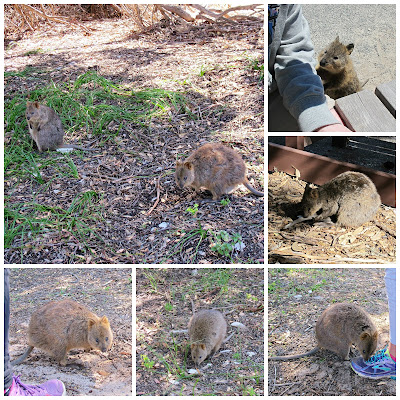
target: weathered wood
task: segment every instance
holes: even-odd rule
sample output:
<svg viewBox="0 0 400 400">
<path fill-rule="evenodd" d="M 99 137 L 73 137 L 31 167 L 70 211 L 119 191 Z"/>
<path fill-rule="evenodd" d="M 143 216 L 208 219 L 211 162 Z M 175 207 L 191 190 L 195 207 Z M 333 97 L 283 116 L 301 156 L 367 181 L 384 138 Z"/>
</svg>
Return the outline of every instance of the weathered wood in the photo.
<svg viewBox="0 0 400 400">
<path fill-rule="evenodd" d="M 381 84 L 380 85 L 376 87 L 375 92 L 376 95 L 382 102 L 393 116 L 396 117 L 396 82 L 394 79 L 393 81 Z"/>
<path fill-rule="evenodd" d="M 396 132 L 396 120 L 380 100 L 370 91 L 364 90 L 336 100 L 335 107 L 340 116 L 343 120 L 348 128 L 356 132 Z"/>
<path fill-rule="evenodd" d="M 268 170 L 270 171 L 276 168 L 289 174 L 293 174 L 293 166 L 300 171 L 302 180 L 321 185 L 332 179 L 341 173 L 348 171 L 356 171 L 364 173 L 369 176 L 374 183 L 381 197 L 381 202 L 389 206 L 396 207 L 396 195 L 395 191 L 396 185 L 396 175 L 374 170 L 354 164 L 345 162 L 341 162 L 337 160 L 296 149 L 271 143 L 268 143 Z"/>
<path fill-rule="evenodd" d="M 301 150 L 304 150 L 304 146 L 305 147 L 317 142 L 317 141 L 325 139 L 326 136 L 285 136 L 285 145 L 289 147 L 294 148 Z"/>
<path fill-rule="evenodd" d="M 286 136 L 285 139 L 285 145 L 289 147 L 294 148 L 301 150 L 304 150 L 304 136 Z"/>
</svg>

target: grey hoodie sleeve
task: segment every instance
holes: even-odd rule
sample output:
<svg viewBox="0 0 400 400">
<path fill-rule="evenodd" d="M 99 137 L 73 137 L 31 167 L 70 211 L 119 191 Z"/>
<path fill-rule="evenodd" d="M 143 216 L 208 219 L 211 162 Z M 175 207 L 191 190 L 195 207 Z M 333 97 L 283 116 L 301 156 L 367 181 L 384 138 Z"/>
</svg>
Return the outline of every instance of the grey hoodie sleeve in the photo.
<svg viewBox="0 0 400 400">
<path fill-rule="evenodd" d="M 338 123 L 329 110 L 327 106 L 322 83 L 315 70 L 314 50 L 311 40 L 308 24 L 302 13 L 301 5 L 281 5 L 273 38 L 269 52 L 269 65 L 273 64 L 272 72 L 274 76 L 285 106 L 297 121 L 301 130 L 310 132 L 327 125 Z"/>
</svg>

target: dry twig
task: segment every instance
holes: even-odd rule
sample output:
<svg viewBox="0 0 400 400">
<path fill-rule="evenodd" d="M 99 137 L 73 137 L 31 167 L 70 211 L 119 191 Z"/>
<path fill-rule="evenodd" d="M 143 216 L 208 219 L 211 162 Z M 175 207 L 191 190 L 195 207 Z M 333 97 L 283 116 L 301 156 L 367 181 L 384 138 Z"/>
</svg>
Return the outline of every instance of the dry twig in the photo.
<svg viewBox="0 0 400 400">
<path fill-rule="evenodd" d="M 147 212 L 147 216 L 151 214 L 151 212 L 155 209 L 159 202 L 160 198 L 160 179 L 166 174 L 162 174 L 158 177 L 157 182 L 157 198 L 154 204 L 151 209 Z"/>
</svg>

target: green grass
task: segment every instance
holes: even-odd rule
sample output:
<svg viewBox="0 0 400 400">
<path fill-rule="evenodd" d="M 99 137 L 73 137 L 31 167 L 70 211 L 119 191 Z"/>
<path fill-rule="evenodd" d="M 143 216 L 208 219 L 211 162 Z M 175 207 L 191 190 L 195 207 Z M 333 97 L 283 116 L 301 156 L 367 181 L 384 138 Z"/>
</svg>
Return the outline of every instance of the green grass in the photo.
<svg viewBox="0 0 400 400">
<path fill-rule="evenodd" d="M 79 240 L 82 245 L 85 245 L 92 232 L 90 226 L 92 222 L 96 222 L 101 217 L 100 208 L 101 210 L 100 202 L 103 196 L 93 191 L 78 194 L 73 200 L 70 206 L 66 209 L 56 206 L 50 206 L 38 203 L 34 200 L 29 203 L 12 203 L 9 198 L 5 200 L 6 205 L 4 209 L 5 225 L 5 248 L 9 248 L 17 238 L 20 243 L 19 248 L 23 249 L 25 240 L 29 240 L 39 234 L 45 234 L 56 231 L 60 233 L 67 232 Z"/>
<path fill-rule="evenodd" d="M 4 111 L 5 122 L 4 177 L 8 193 L 26 191 L 23 194 L 24 202 L 15 201 L 12 195 L 5 198 L 5 248 L 16 247 L 21 249 L 21 261 L 25 243 L 30 242 L 38 235 L 50 234 L 68 238 L 73 237 L 85 247 L 88 238 L 94 235 L 100 238 L 96 232 L 96 222 L 102 219 L 101 193 L 90 191 L 78 194 L 71 200 L 71 204 L 62 207 L 58 205 L 51 206 L 38 199 L 49 190 L 51 184 L 65 178 L 72 181 L 81 179 L 75 160 L 83 155 L 80 151 L 72 154 L 52 152 L 48 155 L 39 153 L 35 148 L 29 135 L 25 115 L 27 93 L 13 93 L 13 98 L 5 96 Z M 121 129 L 132 132 L 134 127 L 148 128 L 154 119 L 168 119 L 171 111 L 192 116 L 186 105 L 185 97 L 182 93 L 155 88 L 136 91 L 113 82 L 99 75 L 94 71 L 89 71 L 70 82 L 58 84 L 52 82 L 45 86 L 39 85 L 29 93 L 29 101 L 37 101 L 54 109 L 61 118 L 66 135 L 66 142 L 75 142 L 79 137 L 83 139 L 87 137 L 101 149 L 105 142 L 112 141 L 118 145 L 116 138 Z M 17 77 L 31 81 L 39 80 L 39 76 L 46 71 L 31 68 L 27 68 L 20 73 L 10 72 L 5 73 L 5 90 L 7 94 L 7 78 Z"/>
<path fill-rule="evenodd" d="M 221 295 L 224 293 L 229 293 L 230 287 L 230 282 L 232 278 L 232 273 L 231 269 L 227 268 L 217 268 L 215 269 L 199 269 L 200 283 L 201 290 L 206 293 L 213 290 L 214 288 L 218 287 Z"/>
<path fill-rule="evenodd" d="M 203 396 L 214 395 L 213 383 L 209 384 L 200 376 L 187 374 L 189 368 L 193 370 L 194 366 L 190 353 L 190 344 L 187 333 L 180 332 L 170 333 L 171 325 L 174 330 L 187 328 L 187 323 L 191 315 L 190 308 L 190 299 L 192 299 L 196 309 L 205 308 L 222 307 L 221 311 L 226 312 L 225 307 L 229 310 L 233 304 L 245 303 L 256 305 L 260 300 L 261 292 L 253 292 L 251 288 L 246 288 L 247 279 L 243 279 L 237 270 L 229 268 L 198 268 L 196 274 L 183 276 L 178 282 L 171 280 L 170 268 L 142 268 L 141 271 L 147 279 L 141 279 L 140 293 L 148 293 L 153 288 L 157 288 L 158 308 L 158 313 L 149 312 L 150 308 L 145 306 L 143 310 L 137 314 L 138 326 L 148 327 L 138 330 L 136 341 L 138 345 L 140 359 L 137 368 L 150 379 L 156 380 L 166 374 L 177 383 L 173 391 L 175 395 L 179 395 L 179 384 L 184 385 L 187 392 L 187 385 L 193 386 L 193 394 L 198 396 L 197 384 L 201 384 L 201 392 Z M 249 355 L 248 338 L 238 329 L 223 349 L 232 348 L 228 355 L 219 354 L 219 363 L 229 362 L 236 367 L 214 371 L 213 376 L 218 379 L 234 382 L 235 393 L 246 395 L 255 395 L 259 394 L 264 375 L 264 368 L 262 363 L 254 360 L 254 355 Z M 239 321 L 240 317 L 233 312 L 233 316 L 226 318 Z M 149 340 L 145 332 L 152 331 L 152 340 Z M 175 290 L 178 296 L 170 296 L 171 289 Z M 202 366 L 207 365 L 209 359 Z M 172 305 L 172 310 L 167 309 Z"/>
<path fill-rule="evenodd" d="M 202 242 L 206 239 L 209 230 L 203 229 L 200 225 L 196 228 L 192 229 L 188 232 L 184 231 L 176 231 L 175 234 L 180 236 L 180 238 L 177 242 L 163 259 L 161 259 L 160 264 L 164 263 L 171 257 L 176 254 L 185 252 L 185 247 L 192 247 L 192 252 L 190 258 L 190 263 L 194 263 L 197 257 L 199 248 Z"/>
<path fill-rule="evenodd" d="M 255 71 L 258 71 L 259 73 L 259 81 L 263 81 L 264 79 L 264 64 L 262 63 L 257 59 L 249 57 L 247 57 L 249 64 L 249 68 Z"/>
</svg>

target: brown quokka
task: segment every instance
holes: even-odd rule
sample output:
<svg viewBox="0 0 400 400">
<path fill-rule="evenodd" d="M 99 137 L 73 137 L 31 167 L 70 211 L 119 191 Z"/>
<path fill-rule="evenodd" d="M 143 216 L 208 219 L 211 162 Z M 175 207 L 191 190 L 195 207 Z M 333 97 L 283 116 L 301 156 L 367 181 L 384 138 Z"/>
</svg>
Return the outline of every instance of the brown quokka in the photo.
<svg viewBox="0 0 400 400">
<path fill-rule="evenodd" d="M 112 346 L 113 336 L 109 322 L 106 316 L 100 318 L 82 305 L 72 300 L 67 299 L 60 301 L 53 301 L 45 304 L 35 311 L 31 317 L 28 330 L 28 347 L 23 355 L 11 362 L 12 366 L 21 363 L 30 353 L 34 347 L 40 348 L 52 356 L 60 365 L 65 366 L 68 351 L 72 349 L 83 349 L 87 350 L 96 349 L 106 353 Z"/>
<path fill-rule="evenodd" d="M 191 345 L 191 353 L 192 359 L 197 366 L 209 356 L 211 357 L 218 351 L 226 336 L 227 326 L 224 316 L 217 310 L 211 309 L 213 310 L 201 310 L 195 313 L 191 318 L 189 322 L 189 334 Z"/>
<path fill-rule="evenodd" d="M 373 219 L 381 203 L 381 199 L 373 182 L 363 173 L 349 171 L 339 175 L 323 185 L 313 190 L 308 183 L 305 189 L 301 203 L 304 217 L 313 217 L 315 221 L 322 221 L 330 223 L 335 223 L 340 226 L 359 226 L 368 221 Z"/>
<path fill-rule="evenodd" d="M 231 193 L 238 185 L 242 184 L 254 194 L 261 197 L 265 194 L 260 192 L 251 186 L 246 176 L 247 169 L 240 155 L 234 150 L 219 143 L 207 143 L 196 150 L 183 162 L 177 162 L 175 176 L 176 184 L 182 189 L 185 187 L 193 187 L 196 191 L 203 187 L 212 192 L 213 200 L 217 200 L 224 194 Z"/>
<path fill-rule="evenodd" d="M 368 313 L 362 308 L 354 304 L 344 303 L 336 303 L 327 308 L 318 319 L 316 325 L 316 331 L 317 347 L 306 353 L 287 356 L 270 357 L 269 360 L 286 361 L 308 356 L 314 354 L 321 348 L 332 351 L 344 360 L 348 360 L 350 348 L 353 342 L 355 344 L 364 360 L 368 360 L 375 352 L 377 346 L 378 336 L 377 330 Z"/>
<path fill-rule="evenodd" d="M 57 114 L 52 108 L 39 104 L 37 101 L 33 102 L 28 101 L 26 108 L 26 118 L 30 135 L 35 142 L 40 153 L 41 152 L 49 150 L 66 149 L 77 149 L 85 151 L 91 151 L 97 149 L 85 148 L 71 144 L 63 144 L 64 131 L 60 117 Z"/>
<path fill-rule="evenodd" d="M 324 87 L 324 92 L 333 99 L 337 99 L 359 91 L 362 89 L 359 81 L 350 56 L 354 48 L 354 44 L 343 45 L 339 40 L 339 36 L 337 36 L 335 40 L 324 50 L 319 54 L 318 61 L 318 65 L 316 68 L 317 74 L 321 77 Z"/>
</svg>

